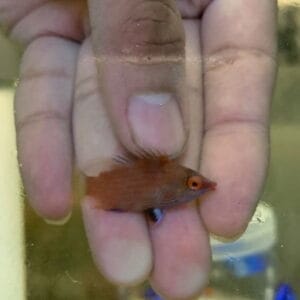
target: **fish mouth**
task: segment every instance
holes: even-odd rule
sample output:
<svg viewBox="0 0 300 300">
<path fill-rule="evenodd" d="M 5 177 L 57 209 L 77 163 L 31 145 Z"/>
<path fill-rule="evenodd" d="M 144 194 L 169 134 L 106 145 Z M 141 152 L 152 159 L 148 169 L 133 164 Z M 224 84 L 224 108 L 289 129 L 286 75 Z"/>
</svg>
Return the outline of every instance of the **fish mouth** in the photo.
<svg viewBox="0 0 300 300">
<path fill-rule="evenodd" d="M 207 191 L 216 190 L 217 183 L 206 178 L 203 178 L 201 189 L 202 190 L 206 191 L 205 192 Z"/>
<path fill-rule="evenodd" d="M 164 203 L 162 203 L 157 207 L 156 208 L 162 209 L 166 209 L 174 206 L 189 202 L 195 200 L 199 197 L 200 197 L 204 194 L 211 191 L 216 190 L 217 183 L 206 178 L 202 176 L 202 183 L 201 187 L 202 188 L 197 191 L 191 191 L 187 193 L 180 198 L 178 199 L 174 199 Z M 154 208 L 150 208 L 150 213 L 152 209 Z"/>
<path fill-rule="evenodd" d="M 200 197 L 208 192 L 216 190 L 217 184 L 217 183 L 206 178 L 202 178 L 202 183 L 201 188 L 197 193 L 197 197 Z"/>
</svg>

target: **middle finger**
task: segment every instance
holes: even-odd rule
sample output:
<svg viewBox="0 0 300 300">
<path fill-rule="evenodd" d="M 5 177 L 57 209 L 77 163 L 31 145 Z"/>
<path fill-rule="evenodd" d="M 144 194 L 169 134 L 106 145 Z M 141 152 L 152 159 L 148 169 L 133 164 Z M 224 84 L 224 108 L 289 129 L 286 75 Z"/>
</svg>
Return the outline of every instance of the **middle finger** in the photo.
<svg viewBox="0 0 300 300">
<path fill-rule="evenodd" d="M 179 299 L 184 299 L 196 295 L 203 287 L 207 281 L 207 277 L 210 266 L 210 251 L 208 239 L 208 235 L 193 204 L 189 204 L 168 210 L 163 221 L 157 226 L 149 226 L 153 244 L 154 258 L 154 267 L 151 280 L 158 292 L 168 297 Z M 200 55 L 199 26 L 198 21 L 186 20 L 184 24 L 186 40 L 186 64 L 185 68 L 187 85 L 184 99 L 188 108 L 188 119 L 190 124 L 190 131 L 185 153 L 181 161 L 182 164 L 196 170 L 199 168 L 199 162 L 201 141 L 202 123 L 202 116 L 201 114 L 202 108 L 201 64 Z"/>
<path fill-rule="evenodd" d="M 101 210 L 95 207 L 94 199 L 90 197 L 86 197 L 82 204 L 83 216 L 89 242 L 95 262 L 99 268 L 110 281 L 120 284 L 135 284 L 146 278 L 151 270 L 152 262 L 152 255 L 150 241 L 147 226 L 144 218 L 141 214 L 133 213 L 120 213 Z M 98 173 L 111 168 L 112 157 L 121 152 L 121 147 L 115 139 L 110 123 L 105 111 L 99 91 L 97 83 L 97 74 L 90 43 L 87 40 L 83 45 L 79 54 L 79 59 L 77 71 L 76 89 L 74 105 L 74 114 L 73 121 L 75 148 L 77 163 L 79 168 L 85 175 L 92 176 L 97 176 Z"/>
</svg>

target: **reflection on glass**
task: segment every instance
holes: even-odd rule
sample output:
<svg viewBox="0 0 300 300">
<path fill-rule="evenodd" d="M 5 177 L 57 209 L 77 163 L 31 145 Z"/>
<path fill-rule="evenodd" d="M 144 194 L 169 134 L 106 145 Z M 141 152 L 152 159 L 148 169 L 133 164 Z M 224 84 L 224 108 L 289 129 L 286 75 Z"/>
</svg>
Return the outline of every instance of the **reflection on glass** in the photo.
<svg viewBox="0 0 300 300">
<path fill-rule="evenodd" d="M 299 195 L 300 165 L 299 149 L 300 145 L 300 97 L 299 39 L 300 9 L 296 6 L 282 6 L 279 12 L 279 57 L 280 63 L 277 84 L 272 111 L 271 146 L 272 151 L 270 171 L 262 201 L 245 234 L 235 242 L 225 243 L 212 239 L 214 266 L 212 271 L 210 284 L 201 299 L 296 299 L 294 293 L 300 294 L 300 240 L 298 232 L 300 209 Z M 111 300 L 120 298 L 125 299 L 160 299 L 146 286 L 135 289 L 117 289 L 106 281 L 98 272 L 93 263 L 82 225 L 81 216 L 77 205 L 69 222 L 62 227 L 54 227 L 47 224 L 35 215 L 30 207 L 26 206 L 26 254 L 28 299 L 104 299 Z M 1 74 L 0 90 L 14 89 L 12 81 L 8 83 L 7 78 Z M 285 293 L 291 298 L 283 298 Z M 74 186 L 78 187 L 76 177 Z M 0 98 L 1 102 L 9 100 Z M 6 55 L 0 52 L 0 57 Z"/>
</svg>

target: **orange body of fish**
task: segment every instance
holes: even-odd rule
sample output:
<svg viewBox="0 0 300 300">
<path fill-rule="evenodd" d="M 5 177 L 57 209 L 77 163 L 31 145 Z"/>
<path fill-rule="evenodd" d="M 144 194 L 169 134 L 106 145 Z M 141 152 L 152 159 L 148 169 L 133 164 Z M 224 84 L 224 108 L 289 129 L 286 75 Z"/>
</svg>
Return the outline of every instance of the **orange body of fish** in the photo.
<svg viewBox="0 0 300 300">
<path fill-rule="evenodd" d="M 120 158 L 118 163 L 112 170 L 101 173 L 96 177 L 87 177 L 86 182 L 86 194 L 96 199 L 97 203 L 97 207 L 107 210 L 136 211 L 140 212 L 156 208 L 162 209 L 167 208 L 194 200 L 206 192 L 215 189 L 216 184 L 193 170 L 180 165 L 176 161 L 164 156 L 152 156 L 148 157 L 137 158 L 132 160 Z"/>
</svg>

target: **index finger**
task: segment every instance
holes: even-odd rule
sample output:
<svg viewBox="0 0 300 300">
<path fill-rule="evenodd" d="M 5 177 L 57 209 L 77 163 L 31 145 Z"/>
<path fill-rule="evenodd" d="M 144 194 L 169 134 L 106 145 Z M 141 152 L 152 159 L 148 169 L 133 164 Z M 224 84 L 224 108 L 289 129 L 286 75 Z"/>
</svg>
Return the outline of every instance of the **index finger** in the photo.
<svg viewBox="0 0 300 300">
<path fill-rule="evenodd" d="M 276 54 L 275 22 L 276 18 L 276 1 L 244 0 L 230 0 L 228 1 L 212 1 L 203 15 L 201 34 L 203 49 L 204 63 L 205 131 L 203 147 L 202 166 L 203 172 L 218 182 L 218 191 L 208 196 L 206 201 L 201 204 L 200 211 L 209 230 L 216 234 L 226 236 L 233 236 L 240 233 L 245 229 L 254 209 L 265 178 L 268 159 L 268 117 L 276 66 L 275 58 Z"/>
</svg>

